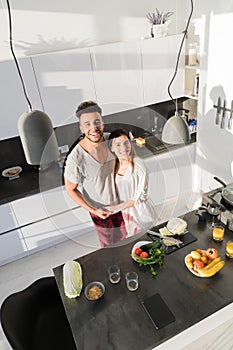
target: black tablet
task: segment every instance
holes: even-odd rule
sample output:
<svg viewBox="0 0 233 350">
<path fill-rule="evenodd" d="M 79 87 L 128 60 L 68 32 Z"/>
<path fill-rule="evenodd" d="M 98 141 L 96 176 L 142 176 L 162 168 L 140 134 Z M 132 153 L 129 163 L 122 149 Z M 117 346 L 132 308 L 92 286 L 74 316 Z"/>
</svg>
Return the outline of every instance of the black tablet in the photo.
<svg viewBox="0 0 233 350">
<path fill-rule="evenodd" d="M 146 299 L 141 302 L 145 310 L 151 319 L 157 329 L 160 329 L 175 321 L 175 317 L 162 298 L 160 294 L 159 295 L 158 293 Z"/>
</svg>

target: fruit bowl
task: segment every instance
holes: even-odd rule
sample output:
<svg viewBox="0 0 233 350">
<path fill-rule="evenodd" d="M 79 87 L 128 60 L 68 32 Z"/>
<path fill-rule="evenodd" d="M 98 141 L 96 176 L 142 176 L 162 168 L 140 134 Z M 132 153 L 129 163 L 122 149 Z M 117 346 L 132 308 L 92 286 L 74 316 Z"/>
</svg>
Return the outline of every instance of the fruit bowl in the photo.
<svg viewBox="0 0 233 350">
<path fill-rule="evenodd" d="M 206 277 L 201 275 L 193 269 L 189 268 L 187 264 L 187 261 L 190 256 L 191 258 L 191 254 L 187 254 L 185 257 L 184 262 L 185 260 L 185 264 L 188 270 L 193 274 L 198 277 Z"/>
<path fill-rule="evenodd" d="M 220 271 L 223 267 L 225 263 L 218 255 L 218 254 L 217 250 L 213 248 L 208 248 L 207 250 L 203 250 L 199 249 L 195 251 L 190 252 L 190 254 L 186 255 L 184 261 L 187 268 L 191 273 L 198 277 L 204 278 L 208 278 L 213 276 Z M 216 253 L 217 252 L 216 257 L 214 257 L 210 258 L 208 251 L 213 251 L 214 249 Z M 206 259 L 207 260 L 202 260 L 205 255 Z M 199 253 L 199 258 L 198 256 Z"/>
</svg>

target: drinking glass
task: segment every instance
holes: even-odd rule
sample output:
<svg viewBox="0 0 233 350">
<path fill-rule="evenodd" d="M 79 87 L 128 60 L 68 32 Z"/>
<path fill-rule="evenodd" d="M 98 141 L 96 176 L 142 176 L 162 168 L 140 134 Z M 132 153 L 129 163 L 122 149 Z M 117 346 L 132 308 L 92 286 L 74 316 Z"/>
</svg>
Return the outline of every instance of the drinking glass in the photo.
<svg viewBox="0 0 233 350">
<path fill-rule="evenodd" d="M 125 276 L 126 280 L 126 285 L 129 291 L 134 291 L 138 289 L 138 276 L 136 272 L 127 272 Z"/>
<path fill-rule="evenodd" d="M 115 284 L 119 282 L 121 278 L 120 271 L 120 269 L 118 265 L 113 265 L 108 268 L 108 273 L 109 279 L 111 283 Z"/>
<path fill-rule="evenodd" d="M 226 243 L 225 253 L 227 257 L 232 258 L 233 258 L 233 241 L 231 240 Z"/>
<path fill-rule="evenodd" d="M 210 229 L 213 230 L 213 229 L 215 225 L 215 217 L 219 216 L 220 212 L 221 212 L 220 207 L 216 204 L 209 204 L 208 207 L 208 212 L 212 217 L 212 222 L 206 226 Z"/>
<path fill-rule="evenodd" d="M 213 238 L 214 240 L 219 242 L 223 240 L 224 236 L 224 227 L 220 225 L 215 225 L 213 229 Z"/>
</svg>

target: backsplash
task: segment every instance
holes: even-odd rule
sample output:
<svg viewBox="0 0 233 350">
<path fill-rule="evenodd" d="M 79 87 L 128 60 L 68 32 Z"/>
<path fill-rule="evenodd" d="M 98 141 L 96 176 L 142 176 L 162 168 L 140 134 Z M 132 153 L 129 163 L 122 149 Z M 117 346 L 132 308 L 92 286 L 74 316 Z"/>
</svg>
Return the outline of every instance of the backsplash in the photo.
<svg viewBox="0 0 233 350">
<path fill-rule="evenodd" d="M 24 154 L 21 142 L 19 137 L 15 137 L 13 138 L 7 139 L 0 141 L 0 172 L 2 173 L 3 170 L 10 167 L 19 165 L 19 166 L 23 167 L 23 166 L 27 165 L 27 163 Z"/>
<path fill-rule="evenodd" d="M 103 117 L 106 127 L 106 131 L 110 131 L 112 126 L 119 124 L 128 124 L 147 131 L 155 135 L 161 134 L 164 123 L 168 118 L 174 114 L 175 108 L 173 101 L 167 101 L 161 103 L 126 111 L 112 114 Z M 0 141 L 0 171 L 12 166 L 19 165 L 22 167 L 28 165 L 25 158 L 21 142 L 19 137 L 15 137 L 13 138 L 7 139 Z M 79 122 L 54 128 L 58 144 L 60 146 L 68 145 L 69 149 L 81 134 L 79 127 Z M 182 98 L 178 99 L 178 109 L 183 108 L 186 98 Z"/>
</svg>

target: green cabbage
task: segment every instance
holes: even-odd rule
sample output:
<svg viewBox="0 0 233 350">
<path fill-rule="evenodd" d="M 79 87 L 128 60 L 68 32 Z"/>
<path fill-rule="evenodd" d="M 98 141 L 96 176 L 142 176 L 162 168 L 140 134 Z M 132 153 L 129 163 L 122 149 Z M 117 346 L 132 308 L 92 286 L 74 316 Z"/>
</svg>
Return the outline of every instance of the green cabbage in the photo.
<svg viewBox="0 0 233 350">
<path fill-rule="evenodd" d="M 83 286 L 82 277 L 82 271 L 81 266 L 78 262 L 74 261 L 67 261 L 63 267 L 63 282 L 65 295 L 69 298 L 74 298 L 80 295 Z"/>
</svg>

